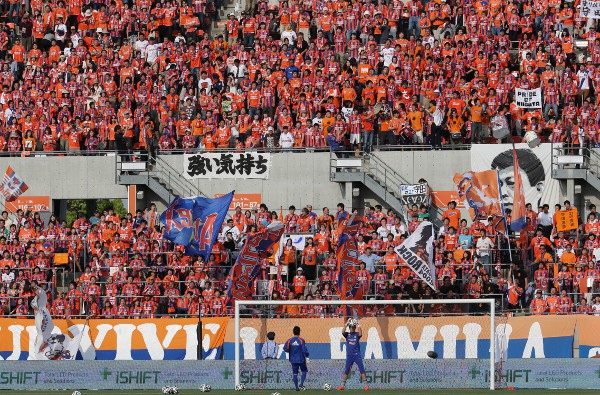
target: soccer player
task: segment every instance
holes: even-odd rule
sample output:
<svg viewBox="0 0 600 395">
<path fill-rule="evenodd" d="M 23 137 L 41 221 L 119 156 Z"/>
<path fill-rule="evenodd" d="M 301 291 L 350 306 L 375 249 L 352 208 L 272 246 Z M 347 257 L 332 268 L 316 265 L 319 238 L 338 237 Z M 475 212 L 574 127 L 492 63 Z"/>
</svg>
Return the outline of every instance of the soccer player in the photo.
<svg viewBox="0 0 600 395">
<path fill-rule="evenodd" d="M 307 373 L 307 364 L 306 364 L 309 354 L 305 340 L 299 337 L 300 333 L 300 327 L 296 326 L 293 329 L 293 337 L 287 340 L 283 350 L 289 354 L 289 360 L 292 366 L 293 376 L 293 381 L 297 391 L 305 391 L 304 383 Z M 300 384 L 298 381 L 298 371 L 301 371 Z"/>
<path fill-rule="evenodd" d="M 346 340 L 346 364 L 341 384 L 338 388 L 338 390 L 344 390 L 347 379 L 353 364 L 357 366 L 361 375 L 361 382 L 365 382 L 364 390 L 369 390 L 369 388 L 366 384 L 366 375 L 363 363 L 359 341 L 362 336 L 362 330 L 357 320 L 350 318 L 347 323 L 343 333 L 343 335 Z"/>
</svg>

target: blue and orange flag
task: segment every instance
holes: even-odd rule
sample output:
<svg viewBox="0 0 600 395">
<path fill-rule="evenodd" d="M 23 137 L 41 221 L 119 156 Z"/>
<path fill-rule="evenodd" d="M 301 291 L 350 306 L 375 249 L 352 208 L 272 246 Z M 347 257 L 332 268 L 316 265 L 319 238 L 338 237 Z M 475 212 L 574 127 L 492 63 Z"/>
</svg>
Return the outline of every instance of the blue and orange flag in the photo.
<svg viewBox="0 0 600 395">
<path fill-rule="evenodd" d="M 15 201 L 21 194 L 28 190 L 28 186 L 16 173 L 11 166 L 9 166 L 0 184 L 0 191 L 5 198 L 6 201 L 9 202 Z"/>
<path fill-rule="evenodd" d="M 278 249 L 273 248 L 276 243 L 278 243 L 284 231 L 284 226 L 282 222 L 277 221 L 271 223 L 267 228 L 263 228 L 257 233 L 249 238 L 244 245 L 236 261 L 229 274 L 229 285 L 227 293 L 228 297 L 232 300 L 248 300 L 252 298 L 254 283 L 261 269 L 262 260 L 267 258 Z"/>
<path fill-rule="evenodd" d="M 506 235 L 507 230 L 506 221 L 502 199 L 501 185 L 498 170 L 489 170 L 480 172 L 467 172 L 462 174 L 458 173 L 454 175 L 454 181 L 457 186 L 458 194 L 460 199 L 464 200 L 465 206 L 470 208 L 472 219 L 479 219 L 492 217 L 492 224 L 497 231 Z"/>
<path fill-rule="evenodd" d="M 220 231 L 232 200 L 234 192 L 215 199 L 197 197 L 187 198 L 175 198 L 161 215 L 160 220 L 165 226 L 164 235 L 167 240 L 184 246 L 186 255 L 200 255 L 207 261 L 209 257 L 214 243 Z"/>
<path fill-rule="evenodd" d="M 522 229 L 526 226 L 527 222 L 526 207 L 524 189 L 516 150 L 513 143 L 513 158 L 514 180 L 514 199 L 512 211 L 510 228 L 514 231 L 518 231 Z"/>
<path fill-rule="evenodd" d="M 341 300 L 363 300 L 363 294 L 358 282 L 356 272 L 356 267 L 359 263 L 358 256 L 359 256 L 355 237 L 359 229 L 360 221 L 354 221 L 354 217 L 346 213 L 339 218 L 338 228 L 339 238 L 336 252 L 338 276 L 336 285 L 338 289 Z M 362 313 L 362 308 L 353 307 L 349 309 L 346 307 L 347 315 L 355 316 Z"/>
</svg>

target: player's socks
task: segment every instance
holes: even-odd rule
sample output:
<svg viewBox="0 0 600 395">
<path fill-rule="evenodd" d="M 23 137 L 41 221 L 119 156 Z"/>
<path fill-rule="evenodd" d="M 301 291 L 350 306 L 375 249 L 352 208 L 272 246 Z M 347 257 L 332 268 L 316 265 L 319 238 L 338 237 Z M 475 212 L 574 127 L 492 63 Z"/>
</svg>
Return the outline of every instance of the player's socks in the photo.
<svg viewBox="0 0 600 395">
<path fill-rule="evenodd" d="M 304 382 L 306 378 L 307 372 L 302 372 L 301 375 L 300 383 L 300 387 L 303 387 L 304 386 Z"/>
<path fill-rule="evenodd" d="M 296 390 L 300 389 L 299 388 L 298 382 L 298 378 L 297 375 L 293 375 L 293 382 L 295 386 Z"/>
</svg>

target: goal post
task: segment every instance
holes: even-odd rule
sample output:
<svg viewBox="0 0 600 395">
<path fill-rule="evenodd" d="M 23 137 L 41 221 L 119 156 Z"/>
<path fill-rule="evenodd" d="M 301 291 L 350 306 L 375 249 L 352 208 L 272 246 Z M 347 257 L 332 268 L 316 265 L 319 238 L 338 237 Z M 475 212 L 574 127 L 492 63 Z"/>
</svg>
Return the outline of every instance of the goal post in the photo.
<svg viewBox="0 0 600 395">
<path fill-rule="evenodd" d="M 440 387 L 431 386 L 427 388 L 473 388 L 496 389 L 496 299 L 355 300 L 234 300 L 234 366 L 235 385 L 244 384 L 249 389 L 286 389 L 291 381 L 291 370 L 288 363 L 284 365 L 287 355 L 282 351 L 285 340 L 292 337 L 291 327 L 298 325 L 302 331 L 300 337 L 305 338 L 311 356 L 308 368 L 310 379 L 312 370 L 328 370 L 329 383 L 336 383 L 341 376 L 344 358 L 341 331 L 345 321 L 342 315 L 329 313 L 340 306 L 361 306 L 372 315 L 359 318 L 363 330 L 363 353 L 369 352 L 369 357 L 365 357 L 365 369 L 368 364 L 383 363 L 388 367 L 401 366 L 403 370 L 393 374 L 389 371 L 373 373 L 383 388 L 423 388 L 424 377 L 416 377 L 429 367 L 448 370 L 449 374 L 472 376 L 473 380 L 469 383 L 455 376 L 453 383 L 439 383 Z M 278 355 L 272 360 L 261 356 L 260 347 L 266 343 L 269 331 L 277 334 Z M 454 313 L 414 313 L 414 308 L 420 305 L 431 307 L 440 306 L 455 306 Z M 280 311 L 291 308 L 286 306 L 293 306 L 301 311 L 322 312 L 315 315 L 288 317 Z M 375 310 L 394 309 L 394 313 L 388 316 L 376 315 Z M 320 388 L 325 382 L 311 381 L 307 387 L 313 389 Z M 469 305 L 478 306 L 476 312 L 469 314 Z M 481 343 L 489 345 L 489 353 L 485 353 Z M 379 338 L 385 330 L 387 335 L 382 343 Z M 332 354 L 323 356 L 323 351 L 330 349 Z M 249 365 L 242 371 L 244 362 Z M 312 354 L 312 350 L 318 350 L 317 355 Z M 387 376 L 382 379 L 377 374 Z M 366 328 L 364 322 L 370 323 Z"/>
</svg>

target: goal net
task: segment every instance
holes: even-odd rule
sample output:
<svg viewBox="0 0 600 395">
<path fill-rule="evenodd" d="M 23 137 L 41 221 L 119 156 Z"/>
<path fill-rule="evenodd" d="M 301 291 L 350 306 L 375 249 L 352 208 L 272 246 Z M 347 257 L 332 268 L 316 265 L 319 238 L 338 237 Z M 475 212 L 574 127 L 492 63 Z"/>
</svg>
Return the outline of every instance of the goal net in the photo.
<svg viewBox="0 0 600 395">
<path fill-rule="evenodd" d="M 264 301 L 235 301 L 235 383 L 249 389 L 285 390 L 294 388 L 292 366 L 284 349 L 286 341 L 294 337 L 294 326 L 300 329 L 300 336 L 305 342 L 309 356 L 304 387 L 308 389 L 322 389 L 327 383 L 335 390 L 342 384 L 342 375 L 346 367 L 346 340 L 343 334 L 347 329 L 346 305 L 350 305 L 359 312 L 357 317 L 362 336 L 360 340 L 360 351 L 365 371 L 364 380 L 355 363 L 345 384 L 345 389 L 358 389 L 368 385 L 370 389 L 496 388 L 502 385 L 496 381 L 502 360 L 495 352 L 498 345 L 497 327 L 494 299 L 439 299 L 435 300 L 367 300 L 355 301 L 321 300 Z M 297 377 L 301 380 L 301 372 Z"/>
</svg>

